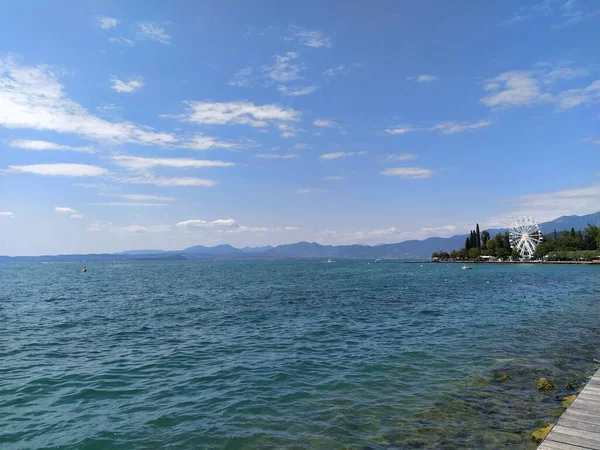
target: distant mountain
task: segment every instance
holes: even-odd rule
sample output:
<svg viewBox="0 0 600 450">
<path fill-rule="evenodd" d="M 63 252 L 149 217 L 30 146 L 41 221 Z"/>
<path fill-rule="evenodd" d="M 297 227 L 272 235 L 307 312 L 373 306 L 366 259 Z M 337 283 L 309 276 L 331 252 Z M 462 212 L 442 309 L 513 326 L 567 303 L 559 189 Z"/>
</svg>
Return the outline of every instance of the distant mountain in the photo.
<svg viewBox="0 0 600 450">
<path fill-rule="evenodd" d="M 216 255 L 233 254 L 242 253 L 242 250 L 233 247 L 227 244 L 219 245 L 213 247 L 209 247 L 200 245 L 189 247 L 181 251 L 181 253 L 188 254 L 188 253 L 195 254 Z"/>
<path fill-rule="evenodd" d="M 356 244 L 335 246 L 308 242 L 301 242 L 277 246 L 247 247 L 239 249 L 227 244 L 210 247 L 201 245 L 190 247 L 180 251 L 144 250 L 134 250 L 113 254 L 63 255 L 31 257 L 14 257 L 0 256 L 0 261 L 49 260 L 65 261 L 122 260 L 169 260 L 192 259 L 270 259 L 293 258 L 324 258 L 357 259 L 392 258 L 401 259 L 428 259 L 433 252 L 457 250 L 464 246 L 466 233 L 446 238 L 432 237 L 422 240 L 411 240 L 398 243 L 384 244 L 373 246 Z M 582 216 L 563 216 L 551 221 L 539 224 L 544 234 L 571 229 L 583 230 L 587 224 L 600 225 L 600 212 Z M 492 236 L 499 232 L 505 232 L 507 229 L 487 229 Z"/>
</svg>

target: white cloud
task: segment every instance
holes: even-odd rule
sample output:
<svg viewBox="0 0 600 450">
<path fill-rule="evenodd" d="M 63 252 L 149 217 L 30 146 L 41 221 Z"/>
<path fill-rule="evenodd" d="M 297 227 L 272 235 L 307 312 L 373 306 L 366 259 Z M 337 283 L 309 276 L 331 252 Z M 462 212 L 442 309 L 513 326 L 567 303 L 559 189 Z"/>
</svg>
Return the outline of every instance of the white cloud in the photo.
<svg viewBox="0 0 600 450">
<path fill-rule="evenodd" d="M 228 84 L 232 86 L 239 87 L 251 87 L 250 78 L 253 72 L 252 67 L 244 67 L 236 72 Z"/>
<path fill-rule="evenodd" d="M 288 82 L 303 78 L 297 74 L 304 69 L 292 62 L 298 57 L 298 54 L 294 52 L 287 52 L 284 56 L 278 55 L 274 57 L 275 61 L 273 65 L 269 66 L 263 66 L 266 77 L 279 82 Z"/>
<path fill-rule="evenodd" d="M 397 168 L 389 168 L 382 171 L 380 173 L 385 176 L 398 176 L 408 178 L 416 179 L 429 178 L 433 173 L 433 171 L 429 169 L 416 167 L 399 167 Z"/>
<path fill-rule="evenodd" d="M 125 81 L 120 79 L 116 77 L 112 77 L 111 80 L 112 83 L 111 88 L 115 91 L 121 93 L 131 93 L 140 89 L 145 85 L 143 76 L 137 76 Z"/>
<path fill-rule="evenodd" d="M 254 157 L 262 159 L 293 159 L 298 157 L 298 155 L 296 154 L 285 154 L 271 153 L 263 154 L 265 153 L 261 154 L 255 154 Z"/>
<path fill-rule="evenodd" d="M 72 177 L 95 176 L 101 176 L 109 173 L 106 169 L 96 166 L 84 164 L 62 163 L 44 164 L 23 165 L 11 166 L 5 171 L 16 173 L 28 173 L 47 176 L 67 176 Z"/>
<path fill-rule="evenodd" d="M 324 127 L 333 128 L 338 127 L 338 124 L 330 120 L 322 119 L 317 119 L 313 121 L 313 125 L 319 127 Z"/>
<path fill-rule="evenodd" d="M 407 80 L 416 80 L 417 82 L 426 83 L 432 82 L 438 80 L 438 77 L 433 75 L 427 74 L 423 74 L 417 76 L 407 77 Z"/>
<path fill-rule="evenodd" d="M 406 153 L 401 153 L 399 154 L 391 154 L 386 157 L 385 160 L 391 162 L 412 160 L 416 158 L 416 154 Z"/>
<path fill-rule="evenodd" d="M 66 145 L 57 144 L 52 142 L 40 140 L 15 140 L 10 143 L 11 147 L 37 151 L 53 150 L 62 151 L 66 150 L 70 151 L 86 153 L 95 153 L 96 151 L 91 147 L 86 146 L 82 147 L 78 147 Z"/>
<path fill-rule="evenodd" d="M 160 207 L 171 206 L 167 203 L 159 203 L 137 202 L 116 202 L 94 202 L 89 204 L 101 206 L 116 206 L 121 207 L 119 206 L 128 207 Z"/>
<path fill-rule="evenodd" d="M 191 177 L 156 177 L 148 175 L 141 177 L 119 179 L 118 181 L 125 183 L 138 184 L 150 184 L 162 187 L 181 187 L 185 186 L 206 187 L 213 187 L 217 185 L 216 181 L 210 179 L 206 179 Z"/>
<path fill-rule="evenodd" d="M 109 37 L 109 42 L 124 45 L 126 45 L 130 46 L 134 44 L 134 41 L 130 39 L 122 37 Z"/>
<path fill-rule="evenodd" d="M 432 127 L 432 130 L 438 130 L 445 134 L 454 134 L 466 131 L 470 131 L 485 127 L 491 126 L 491 122 L 486 120 L 482 120 L 471 124 L 462 124 L 450 121 L 438 124 Z"/>
<path fill-rule="evenodd" d="M 228 149 L 237 148 L 239 145 L 233 142 L 225 141 L 221 141 L 214 137 L 198 134 L 193 136 L 191 140 L 181 146 L 185 148 L 202 151 L 220 148 L 224 149 Z"/>
<path fill-rule="evenodd" d="M 15 217 L 14 213 L 9 211 L 0 211 L 0 218 L 5 218 L 14 219 Z"/>
<path fill-rule="evenodd" d="M 405 134 L 410 132 L 425 131 L 429 132 L 438 131 L 444 134 L 455 134 L 467 131 L 471 131 L 490 126 L 492 123 L 487 120 L 481 120 L 473 123 L 460 123 L 452 121 L 444 122 L 428 127 L 413 127 L 406 125 L 399 125 L 393 128 L 389 128 L 385 130 L 388 134 L 397 135 Z"/>
<path fill-rule="evenodd" d="M 94 232 L 98 232 L 106 230 L 110 230 L 112 227 L 112 223 L 108 222 L 109 223 L 100 222 L 102 221 L 96 221 L 87 228 L 86 231 Z"/>
<path fill-rule="evenodd" d="M 339 181 L 343 179 L 343 177 L 341 176 L 325 176 L 324 179 L 328 181 Z"/>
<path fill-rule="evenodd" d="M 250 227 L 244 225 L 240 225 L 240 226 L 229 229 L 216 230 L 220 233 L 233 233 L 237 234 L 242 233 L 269 233 L 292 232 L 301 231 L 301 228 L 288 226 L 284 227 L 262 227 L 258 226 Z"/>
<path fill-rule="evenodd" d="M 337 76 L 343 74 L 349 73 L 351 70 L 350 68 L 343 64 L 333 67 L 324 71 L 323 74 L 327 77 L 332 77 Z"/>
<path fill-rule="evenodd" d="M 188 113 L 176 117 L 182 120 L 190 123 L 214 125 L 224 125 L 237 124 L 248 125 L 252 127 L 264 127 L 279 122 L 298 121 L 301 115 L 296 111 L 290 108 L 285 108 L 272 104 L 258 106 L 251 102 L 227 102 L 221 103 L 189 101 L 185 102 L 188 107 Z"/>
<path fill-rule="evenodd" d="M 193 228 L 222 228 L 237 227 L 238 225 L 236 220 L 232 219 L 220 219 L 209 221 L 198 219 L 194 219 L 190 220 L 182 221 L 176 224 L 177 227 L 186 229 Z"/>
<path fill-rule="evenodd" d="M 325 192 L 325 190 L 324 189 L 316 188 L 301 188 L 296 191 L 299 194 L 307 194 L 312 193 Z"/>
<path fill-rule="evenodd" d="M 294 146 L 294 148 L 299 149 L 303 149 L 310 148 L 310 145 L 306 143 L 296 143 Z"/>
<path fill-rule="evenodd" d="M 328 153 L 320 155 L 320 158 L 323 159 L 328 160 L 332 160 L 347 157 L 362 155 L 366 154 L 367 153 L 363 151 L 361 152 L 336 152 Z"/>
<path fill-rule="evenodd" d="M 69 207 L 55 207 L 55 211 L 59 213 L 63 213 L 76 214 L 77 212 L 73 208 Z"/>
<path fill-rule="evenodd" d="M 484 97 L 480 100 L 487 106 L 493 107 L 500 106 L 521 106 L 539 103 L 549 102 L 553 100 L 552 96 L 541 91 L 538 80 L 534 78 L 531 72 L 517 71 L 505 72 L 489 80 L 483 88 L 491 93 Z"/>
<path fill-rule="evenodd" d="M 290 28 L 294 36 L 304 45 L 313 48 L 327 47 L 331 47 L 331 40 L 329 37 L 325 36 L 323 32 L 314 30 L 309 30 L 305 28 L 292 25 Z"/>
<path fill-rule="evenodd" d="M 83 215 L 79 214 L 73 214 L 69 216 L 71 219 L 83 219 Z"/>
<path fill-rule="evenodd" d="M 494 218 L 490 219 L 490 222 L 498 223 L 503 226 L 510 226 L 513 220 L 518 217 L 525 215 L 534 217 L 541 222 L 551 220 L 564 215 L 582 215 L 600 211 L 600 184 L 595 184 L 587 187 L 561 190 L 536 194 L 523 195 L 510 200 L 509 203 L 513 205 L 513 209 L 502 217 Z"/>
<path fill-rule="evenodd" d="M 156 167 L 185 168 L 197 168 L 220 167 L 231 167 L 235 165 L 234 163 L 215 160 L 202 160 L 187 158 L 155 158 L 139 157 L 123 155 L 116 155 L 111 158 L 116 165 L 134 171 L 147 171 Z"/>
<path fill-rule="evenodd" d="M 489 93 L 480 100 L 488 107 L 512 107 L 537 105 L 545 103 L 555 104 L 561 110 L 569 109 L 582 104 L 600 101 L 600 80 L 594 81 L 585 87 L 560 90 L 552 87 L 560 81 L 566 81 L 587 75 L 588 71 L 584 68 L 572 68 L 562 63 L 550 69 L 539 69 L 535 71 L 519 71 L 505 72 L 489 80 L 483 88 Z"/>
<path fill-rule="evenodd" d="M 166 225 L 146 226 L 132 225 L 130 226 L 122 227 L 118 230 L 129 233 L 160 233 L 165 232 L 170 230 L 170 226 Z"/>
<path fill-rule="evenodd" d="M 286 139 L 293 137 L 295 137 L 298 132 L 305 131 L 295 126 L 285 123 L 281 123 L 277 125 L 278 129 L 281 131 L 280 136 Z"/>
<path fill-rule="evenodd" d="M 11 59 L 0 59 L 0 126 L 16 129 L 23 128 L 61 133 L 76 134 L 87 139 L 123 143 L 168 145 L 178 140 L 175 136 L 165 133 L 156 133 L 152 129 L 127 122 L 112 122 L 93 116 L 84 108 L 66 97 L 63 86 L 58 82 L 55 74 L 45 66 L 32 67 L 18 65 Z"/>
<path fill-rule="evenodd" d="M 150 40 L 164 44 L 170 44 L 171 38 L 167 33 L 165 29 L 156 23 L 147 21 L 145 22 L 139 22 L 138 27 L 137 38 L 139 39 Z"/>
<path fill-rule="evenodd" d="M 118 19 L 106 16 L 97 16 L 96 19 L 96 25 L 103 29 L 110 29 L 115 27 L 118 25 L 119 21 Z"/>
<path fill-rule="evenodd" d="M 280 86 L 276 89 L 285 96 L 301 96 L 308 95 L 313 93 L 317 90 L 317 86 L 307 86 L 300 88 L 295 89 L 291 88 L 287 88 L 286 86 Z"/>
<path fill-rule="evenodd" d="M 114 194 L 114 196 L 122 198 L 129 200 L 138 201 L 155 201 L 172 202 L 177 199 L 173 197 L 161 196 L 157 195 L 137 194 Z"/>
<path fill-rule="evenodd" d="M 580 6 L 578 0 L 569 0 L 562 2 L 551 0 L 544 0 L 536 3 L 521 6 L 513 13 L 513 17 L 501 23 L 500 25 L 512 25 L 523 22 L 532 18 L 539 18 L 554 21 L 554 29 L 560 29 L 575 25 L 586 20 L 592 19 L 599 14 L 598 10 L 586 9 L 586 5 Z M 594 2 L 589 4 L 595 6 Z"/>
</svg>

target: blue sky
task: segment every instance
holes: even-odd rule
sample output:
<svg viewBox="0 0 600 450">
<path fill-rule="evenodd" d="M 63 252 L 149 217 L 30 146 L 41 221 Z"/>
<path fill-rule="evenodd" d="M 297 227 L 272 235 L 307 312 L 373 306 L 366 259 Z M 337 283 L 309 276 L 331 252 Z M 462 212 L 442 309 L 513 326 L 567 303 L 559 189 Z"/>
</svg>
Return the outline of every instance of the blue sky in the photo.
<svg viewBox="0 0 600 450">
<path fill-rule="evenodd" d="M 476 220 L 485 226 L 509 225 L 516 216 L 527 214 L 543 221 L 567 214 L 584 214 L 600 210 L 599 164 L 600 160 L 600 6 L 596 1 L 553 0 L 486 2 L 442 2 L 432 1 L 409 2 L 203 2 L 115 1 L 6 3 L 0 23 L 0 255 L 119 251 L 129 249 L 178 249 L 197 244 L 247 246 L 312 241 L 330 244 L 399 242 L 407 239 L 454 235 L 471 228 Z"/>
</svg>

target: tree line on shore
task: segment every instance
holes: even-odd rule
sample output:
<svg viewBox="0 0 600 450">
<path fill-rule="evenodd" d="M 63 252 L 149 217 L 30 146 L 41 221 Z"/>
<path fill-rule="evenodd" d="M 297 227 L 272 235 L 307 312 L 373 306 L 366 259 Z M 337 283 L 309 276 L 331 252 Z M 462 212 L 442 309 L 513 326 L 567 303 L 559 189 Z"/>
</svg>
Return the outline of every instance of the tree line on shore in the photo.
<svg viewBox="0 0 600 450">
<path fill-rule="evenodd" d="M 534 259 L 543 259 L 559 261 L 600 259 L 600 227 L 588 224 L 583 231 L 577 231 L 573 228 L 559 232 L 555 231 L 543 236 L 543 240 L 537 247 L 534 254 Z M 442 251 L 433 253 L 432 258 L 442 260 L 475 260 L 483 256 L 487 256 L 505 260 L 509 259 L 518 260 L 520 256 L 517 250 L 511 248 L 509 232 L 498 233 L 492 238 L 487 230 L 480 232 L 479 223 L 475 229 L 471 231 L 465 240 L 465 247 L 449 252 Z"/>
</svg>

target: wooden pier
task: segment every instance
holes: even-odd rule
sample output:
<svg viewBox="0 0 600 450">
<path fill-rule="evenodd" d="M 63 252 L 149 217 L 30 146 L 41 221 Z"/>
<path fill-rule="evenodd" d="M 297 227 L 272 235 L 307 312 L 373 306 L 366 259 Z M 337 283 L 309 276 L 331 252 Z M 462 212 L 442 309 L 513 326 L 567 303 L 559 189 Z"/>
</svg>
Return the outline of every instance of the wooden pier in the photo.
<svg viewBox="0 0 600 450">
<path fill-rule="evenodd" d="M 600 370 L 598 370 L 589 381 L 574 401 L 562 415 L 559 420 L 539 446 L 537 450 L 565 450 L 600 449 Z"/>
</svg>

